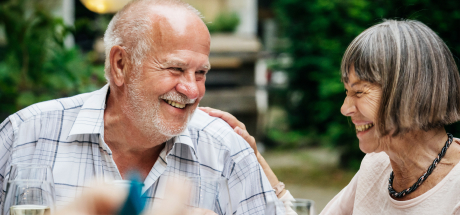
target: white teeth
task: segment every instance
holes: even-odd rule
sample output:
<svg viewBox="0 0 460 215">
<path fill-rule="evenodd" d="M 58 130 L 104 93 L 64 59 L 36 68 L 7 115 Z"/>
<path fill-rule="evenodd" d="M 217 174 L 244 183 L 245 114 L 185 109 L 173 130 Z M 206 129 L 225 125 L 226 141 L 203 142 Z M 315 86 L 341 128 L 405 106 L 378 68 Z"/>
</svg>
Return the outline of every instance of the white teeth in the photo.
<svg viewBox="0 0 460 215">
<path fill-rule="evenodd" d="M 370 124 L 360 125 L 356 125 L 355 128 L 356 126 L 356 131 L 359 132 L 367 130 L 373 127 L 375 125 L 372 123 L 368 123 Z"/>
<path fill-rule="evenodd" d="M 185 108 L 185 107 L 187 105 L 183 104 L 176 102 L 168 100 L 165 100 L 167 103 L 174 107 L 182 109 Z"/>
</svg>

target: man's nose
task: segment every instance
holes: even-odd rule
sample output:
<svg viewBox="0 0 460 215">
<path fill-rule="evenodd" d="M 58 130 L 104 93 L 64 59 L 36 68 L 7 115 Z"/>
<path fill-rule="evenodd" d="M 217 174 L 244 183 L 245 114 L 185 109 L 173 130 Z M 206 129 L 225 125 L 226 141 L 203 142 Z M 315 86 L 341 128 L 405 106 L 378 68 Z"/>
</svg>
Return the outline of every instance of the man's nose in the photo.
<svg viewBox="0 0 460 215">
<path fill-rule="evenodd" d="M 178 83 L 176 87 L 176 91 L 185 95 L 190 99 L 197 99 L 199 96 L 199 91 L 195 77 L 195 76 L 194 72 L 193 74 L 186 74 L 182 77 L 181 78 L 180 82 Z"/>
<path fill-rule="evenodd" d="M 345 99 L 343 104 L 341 108 L 341 113 L 345 116 L 349 116 L 353 115 L 356 111 L 356 107 L 354 103 L 353 99 L 352 99 L 347 96 Z"/>
</svg>

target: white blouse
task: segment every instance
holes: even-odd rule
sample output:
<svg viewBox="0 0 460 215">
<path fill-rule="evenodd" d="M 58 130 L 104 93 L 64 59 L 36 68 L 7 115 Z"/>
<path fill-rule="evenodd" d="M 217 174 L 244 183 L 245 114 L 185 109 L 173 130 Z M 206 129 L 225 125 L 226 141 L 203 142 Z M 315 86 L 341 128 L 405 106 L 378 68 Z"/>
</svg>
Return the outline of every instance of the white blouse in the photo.
<svg viewBox="0 0 460 215">
<path fill-rule="evenodd" d="M 339 215 L 344 214 L 402 214 L 440 214 L 446 215 L 451 214 L 460 214 L 460 164 L 458 164 L 433 188 L 421 195 L 413 199 L 402 201 L 395 200 L 391 198 L 388 192 L 388 182 L 389 176 L 392 171 L 389 158 L 384 152 L 379 153 L 371 153 L 366 155 L 362 162 L 360 169 L 347 186 L 328 203 L 321 213 L 322 215 L 337 214 Z"/>
</svg>

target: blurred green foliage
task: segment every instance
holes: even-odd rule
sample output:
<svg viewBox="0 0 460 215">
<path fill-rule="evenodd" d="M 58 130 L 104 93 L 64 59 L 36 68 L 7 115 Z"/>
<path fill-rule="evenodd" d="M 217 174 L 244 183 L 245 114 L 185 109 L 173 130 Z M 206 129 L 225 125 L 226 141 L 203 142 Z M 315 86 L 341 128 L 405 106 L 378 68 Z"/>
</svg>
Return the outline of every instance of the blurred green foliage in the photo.
<svg viewBox="0 0 460 215">
<path fill-rule="evenodd" d="M 286 139 L 286 136 L 296 134 L 290 139 L 309 139 L 307 142 L 337 147 L 342 149 L 341 164 L 349 168 L 357 169 L 364 154 L 360 151 L 354 128 L 349 120 L 340 114 L 340 108 L 345 97 L 344 87 L 340 80 L 340 65 L 342 56 L 350 42 L 363 31 L 369 27 L 380 22 L 384 19 L 415 19 L 421 21 L 437 32 L 450 48 L 455 57 L 460 54 L 460 35 L 457 29 L 460 22 L 460 1 L 456 0 L 435 1 L 421 0 L 275 0 L 272 6 L 279 22 L 282 36 L 290 41 L 291 45 L 280 51 L 288 54 L 292 59 L 292 65 L 285 69 L 289 74 L 290 80 L 289 89 L 283 92 L 278 92 L 278 103 L 284 105 L 288 113 L 288 120 L 291 131 L 284 135 L 273 133 L 274 138 Z M 460 136 L 460 124 L 448 126 L 447 130 L 456 136 Z"/>
<path fill-rule="evenodd" d="M 20 109 L 37 102 L 68 96 L 97 89 L 104 83 L 103 66 L 93 66 L 87 56 L 82 54 L 77 48 L 65 49 L 63 41 L 72 29 L 65 25 L 62 19 L 53 17 L 47 9 L 37 1 L 17 0 L 10 0 L 0 4 L 0 25 L 4 26 L 7 41 L 5 46 L 0 46 L 0 115 L 2 119 Z"/>
<path fill-rule="evenodd" d="M 218 33 L 216 32 L 225 33 L 231 33 L 235 31 L 240 22 L 240 20 L 238 14 L 229 12 L 224 12 L 222 13 L 221 13 L 215 18 L 213 22 L 209 23 L 206 24 L 211 34 L 212 33 Z"/>
</svg>

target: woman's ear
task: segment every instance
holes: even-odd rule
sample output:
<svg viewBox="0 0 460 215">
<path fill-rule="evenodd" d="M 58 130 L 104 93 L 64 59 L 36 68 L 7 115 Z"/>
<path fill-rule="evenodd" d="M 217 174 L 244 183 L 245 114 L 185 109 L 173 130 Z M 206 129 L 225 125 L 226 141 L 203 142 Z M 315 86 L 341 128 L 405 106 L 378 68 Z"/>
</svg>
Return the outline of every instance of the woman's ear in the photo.
<svg viewBox="0 0 460 215">
<path fill-rule="evenodd" d="M 118 46 L 114 46 L 111 48 L 110 55 L 110 71 L 111 77 L 116 86 L 122 86 L 124 83 L 126 74 L 125 73 L 126 67 L 128 66 L 127 61 L 128 57 L 126 52 L 123 47 Z"/>
</svg>

